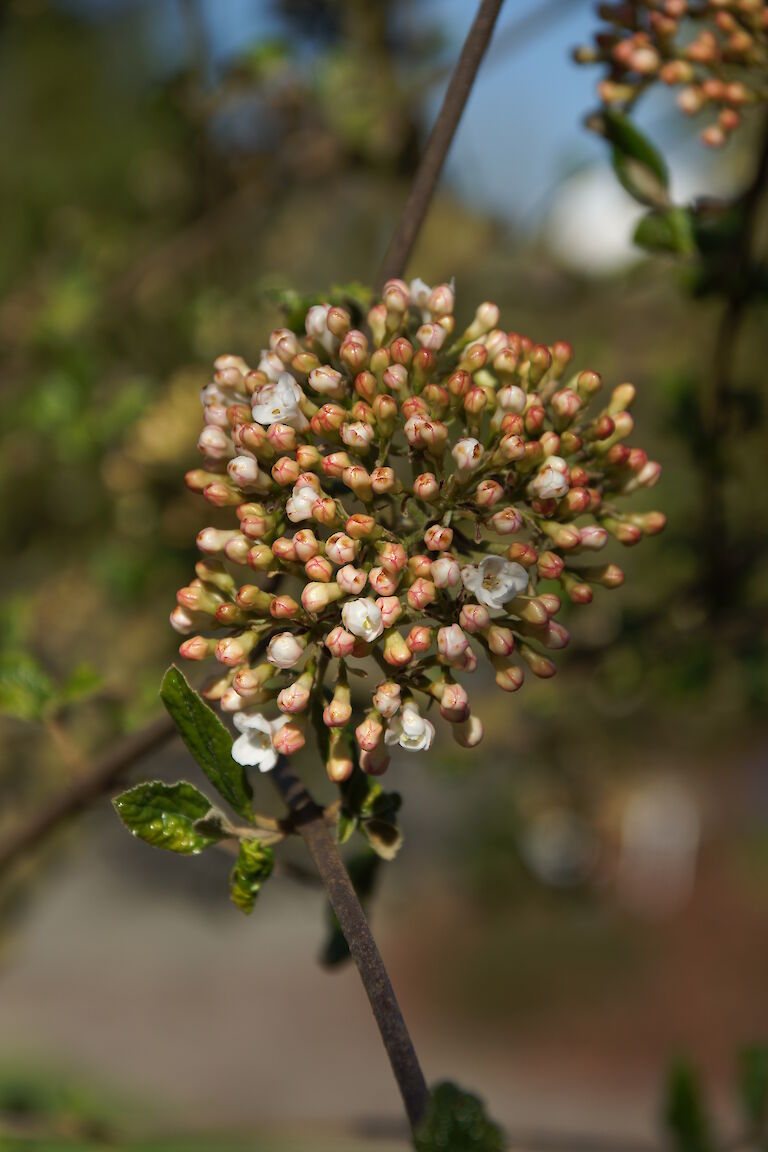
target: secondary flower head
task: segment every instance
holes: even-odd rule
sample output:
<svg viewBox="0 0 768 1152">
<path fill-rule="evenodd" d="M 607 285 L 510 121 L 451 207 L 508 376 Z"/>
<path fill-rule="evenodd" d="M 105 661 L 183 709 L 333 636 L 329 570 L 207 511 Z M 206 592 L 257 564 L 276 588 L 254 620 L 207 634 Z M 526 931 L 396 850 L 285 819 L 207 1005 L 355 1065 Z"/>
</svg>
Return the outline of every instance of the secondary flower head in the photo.
<svg viewBox="0 0 768 1152">
<path fill-rule="evenodd" d="M 599 5 L 599 12 L 605 23 L 596 34 L 594 46 L 584 46 L 575 51 L 577 63 L 605 65 L 605 73 L 597 88 L 602 103 L 612 111 L 627 111 L 654 83 L 677 88 L 677 107 L 688 116 L 700 116 L 708 121 L 701 133 L 702 142 L 711 147 L 721 147 L 741 124 L 745 111 L 768 102 L 768 3 L 764 0 L 624 0 L 620 3 Z M 598 117 L 596 127 L 603 130 Z"/>
<path fill-rule="evenodd" d="M 573 350 L 564 342 L 542 345 L 502 325 L 498 307 L 486 300 L 464 330 L 455 328 L 453 286 L 392 280 L 365 314 L 364 306 L 312 305 L 296 331 L 280 328 L 271 333 L 253 370 L 238 356 L 219 357 L 212 382 L 202 390 L 205 427 L 198 444 L 204 463 L 187 474 L 187 484 L 218 510 L 230 510 L 231 524 L 201 529 L 195 578 L 178 593 L 171 624 L 184 638 L 180 654 L 196 661 L 216 658 L 218 673 L 202 691 L 235 719 L 235 759 L 266 770 L 311 739 L 313 723 L 328 727 L 328 774 L 338 783 L 348 778 L 355 741 L 361 769 L 379 775 L 388 765 L 387 749 L 425 750 L 432 744 L 438 714 L 459 743 L 470 748 L 483 736 L 466 683 L 482 661 L 490 663 L 499 689 L 516 692 L 527 673 L 547 678 L 556 670 L 550 656 L 567 642 L 568 633 L 556 619 L 563 599 L 587 605 L 596 587 L 617 588 L 624 577 L 610 556 L 590 565 L 589 555 L 612 544 L 631 544 L 662 529 L 660 513 L 623 513 L 620 501 L 657 482 L 660 467 L 631 445 L 633 386 L 624 383 L 590 409 L 603 384 L 595 371 L 572 371 Z"/>
</svg>

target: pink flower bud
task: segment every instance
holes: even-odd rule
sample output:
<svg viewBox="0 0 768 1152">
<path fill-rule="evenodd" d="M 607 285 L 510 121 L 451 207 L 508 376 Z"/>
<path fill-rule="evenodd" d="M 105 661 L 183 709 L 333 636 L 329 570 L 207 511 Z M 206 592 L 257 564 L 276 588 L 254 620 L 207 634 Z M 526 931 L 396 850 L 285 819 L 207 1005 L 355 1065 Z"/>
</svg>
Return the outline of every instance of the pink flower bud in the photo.
<svg viewBox="0 0 768 1152">
<path fill-rule="evenodd" d="M 321 466 L 323 473 L 327 476 L 335 478 L 339 478 L 343 475 L 344 469 L 352 465 L 352 460 L 346 452 L 342 451 L 328 454 L 322 458 Z"/>
<path fill-rule="evenodd" d="M 427 300 L 426 306 L 428 311 L 434 316 L 446 316 L 452 313 L 454 309 L 455 298 L 453 290 L 449 284 L 442 284 L 435 287 L 431 292 Z"/>
<path fill-rule="evenodd" d="M 539 574 L 543 580 L 554 580 L 559 578 L 564 568 L 564 562 L 562 558 L 549 550 L 539 554 L 538 562 L 537 566 Z"/>
<path fill-rule="evenodd" d="M 402 614 L 403 609 L 398 596 L 385 596 L 377 598 L 376 604 L 380 611 L 384 628 L 389 628 L 393 626 Z"/>
<path fill-rule="evenodd" d="M 407 554 L 403 545 L 399 543 L 388 541 L 384 541 L 378 545 L 378 558 L 382 568 L 387 572 L 396 575 L 403 571 L 407 564 Z"/>
<path fill-rule="evenodd" d="M 426 502 L 433 500 L 439 495 L 440 489 L 440 485 L 433 473 L 429 472 L 418 475 L 414 480 L 413 491 L 417 499 Z"/>
<path fill-rule="evenodd" d="M 412 659 L 412 652 L 399 632 L 393 631 L 386 636 L 383 649 L 383 658 L 390 665 L 397 668 L 405 667 Z"/>
<path fill-rule="evenodd" d="M 276 461 L 271 470 L 271 474 L 276 483 L 282 487 L 287 487 L 295 484 L 300 474 L 300 470 L 297 461 L 287 456 L 282 456 Z"/>
<path fill-rule="evenodd" d="M 408 286 L 402 279 L 393 279 L 386 282 L 382 291 L 382 297 L 388 311 L 403 315 L 407 310 L 410 303 L 410 291 Z"/>
<path fill-rule="evenodd" d="M 496 667 L 495 681 L 498 687 L 507 692 L 515 692 L 520 688 L 523 682 L 523 671 L 519 666 L 512 664 L 506 665 L 501 661 Z"/>
<path fill-rule="evenodd" d="M 372 426 L 362 421 L 344 423 L 341 428 L 341 436 L 344 443 L 353 451 L 363 453 L 367 452 L 375 437 L 375 432 Z"/>
<path fill-rule="evenodd" d="M 490 521 L 493 530 L 502 535 L 513 534 L 519 532 L 523 523 L 522 515 L 516 507 L 512 506 L 498 511 L 493 514 Z"/>
<path fill-rule="evenodd" d="M 388 572 L 381 567 L 372 567 L 368 574 L 368 579 L 371 586 L 378 595 L 383 596 L 390 596 L 396 592 L 399 582 L 399 577 Z"/>
<path fill-rule="evenodd" d="M 434 583 L 430 580 L 418 577 L 407 591 L 407 599 L 410 606 L 417 610 L 422 610 L 435 600 L 436 594 L 436 589 Z"/>
<path fill-rule="evenodd" d="M 510 656 L 514 649 L 515 643 L 513 634 L 510 629 L 494 624 L 492 624 L 487 631 L 486 636 L 490 651 L 494 654 L 500 656 Z"/>
<path fill-rule="evenodd" d="M 300 750 L 305 745 L 305 737 L 303 729 L 297 723 L 291 722 L 284 725 L 273 734 L 272 740 L 274 748 L 281 755 L 289 756 Z"/>
<path fill-rule="evenodd" d="M 206 555 L 217 555 L 223 552 L 228 541 L 241 537 L 237 530 L 221 530 L 211 527 L 202 530 L 197 536 L 196 541 L 198 549 Z"/>
<path fill-rule="evenodd" d="M 477 656 L 472 648 L 468 646 L 458 661 L 452 664 L 453 667 L 460 671 L 470 674 L 476 671 L 478 663 Z"/>
<path fill-rule="evenodd" d="M 487 479 L 480 482 L 475 493 L 475 503 L 481 508 L 492 508 L 503 496 L 504 490 L 501 484 L 491 479 Z"/>
<path fill-rule="evenodd" d="M 406 638 L 406 643 L 410 651 L 415 654 L 419 655 L 428 651 L 432 644 L 432 629 L 425 625 L 414 625 Z"/>
<path fill-rule="evenodd" d="M 327 395 L 337 399 L 342 397 L 345 391 L 343 378 L 340 372 L 327 365 L 321 365 L 310 372 L 308 378 L 309 385 L 315 392 Z"/>
<path fill-rule="evenodd" d="M 457 683 L 446 683 L 440 702 L 440 711 L 443 718 L 453 724 L 465 722 L 469 715 L 469 706 L 467 694 L 463 686 Z"/>
<path fill-rule="evenodd" d="M 251 456 L 239 455 L 230 460 L 227 466 L 227 472 L 232 482 L 239 488 L 245 490 L 258 486 L 261 474 L 257 460 Z"/>
<path fill-rule="evenodd" d="M 437 645 L 439 654 L 442 659 L 450 663 L 460 659 L 468 647 L 468 639 L 461 627 L 457 623 L 446 627 L 441 627 L 437 634 Z"/>
<path fill-rule="evenodd" d="M 280 453 L 293 452 L 296 447 L 296 431 L 292 426 L 281 423 L 275 423 L 268 428 L 267 433 L 268 439 L 275 451 Z"/>
<path fill-rule="evenodd" d="M 597 525 L 588 525 L 579 529 L 580 533 L 581 547 L 591 550 L 600 550 L 607 544 L 609 534 L 605 529 Z"/>
<path fill-rule="evenodd" d="M 438 323 L 427 323 L 420 326 L 416 333 L 416 339 L 422 347 L 435 351 L 439 351 L 445 341 L 447 333 Z"/>
<path fill-rule="evenodd" d="M 457 441 L 452 450 L 452 455 L 455 461 L 459 473 L 468 474 L 478 468 L 482 461 L 484 450 L 479 441 L 470 437 L 466 437 Z"/>
<path fill-rule="evenodd" d="M 396 477 L 393 469 L 389 467 L 380 467 L 373 470 L 371 474 L 371 484 L 373 492 L 378 495 L 386 494 L 394 490 L 396 482 Z"/>
<path fill-rule="evenodd" d="M 299 561 L 304 562 L 318 555 L 320 546 L 314 533 L 311 529 L 301 529 L 293 536 L 293 543 L 296 556 Z"/>
<path fill-rule="evenodd" d="M 179 648 L 180 655 L 186 659 L 198 661 L 202 661 L 212 655 L 216 647 L 216 641 L 199 635 L 197 635 L 188 639 L 181 644 Z"/>
<path fill-rule="evenodd" d="M 349 517 L 345 525 L 348 535 L 355 540 L 363 540 L 371 538 L 378 535 L 376 520 L 371 516 L 358 513 Z"/>
<path fill-rule="evenodd" d="M 345 485 L 362 501 L 370 501 L 372 494 L 372 487 L 371 478 L 367 470 L 360 464 L 355 464 L 343 470 L 342 479 Z"/>
<path fill-rule="evenodd" d="M 202 431 L 198 439 L 198 448 L 202 454 L 211 460 L 222 461 L 230 458 L 233 454 L 233 444 L 229 437 L 222 429 L 212 425 L 207 425 Z"/>
<path fill-rule="evenodd" d="M 324 641 L 325 645 L 330 652 L 332 656 L 341 659 L 349 657 L 352 653 L 355 646 L 356 640 L 355 636 L 344 629 L 341 625 L 337 625 L 329 632 Z"/>
<path fill-rule="evenodd" d="M 270 613 L 274 619 L 290 619 L 294 618 L 298 615 L 300 610 L 299 605 L 294 598 L 286 594 L 275 595 L 269 606 Z"/>
<path fill-rule="evenodd" d="M 217 659 L 221 663 L 231 667 L 243 663 L 256 643 L 256 634 L 249 631 L 238 636 L 222 638 L 217 644 L 215 654 Z"/>
<path fill-rule="evenodd" d="M 334 783 L 341 783 L 350 778 L 354 770 L 354 763 L 350 753 L 349 743 L 344 733 L 338 729 L 331 729 L 329 755 L 326 765 L 327 774 Z"/>
<path fill-rule="evenodd" d="M 315 614 L 322 612 L 331 603 L 339 599 L 343 594 L 341 587 L 336 582 L 328 583 L 313 581 L 304 586 L 301 595 L 301 602 L 306 611 Z"/>
<path fill-rule="evenodd" d="M 490 615 L 487 608 L 483 605 L 475 603 L 469 603 L 462 606 L 459 617 L 460 625 L 465 632 L 472 633 L 481 632 L 490 626 Z"/>
<path fill-rule="evenodd" d="M 478 745 L 481 741 L 483 737 L 483 726 L 481 721 L 476 717 L 471 715 L 463 722 L 453 726 L 452 731 L 455 740 L 462 746 L 468 748 L 472 748 Z"/>
<path fill-rule="evenodd" d="M 437 524 L 431 526 L 425 531 L 424 538 L 425 545 L 429 550 L 436 551 L 449 551 L 453 540 L 453 530 L 446 526 Z"/>
<path fill-rule="evenodd" d="M 389 766 L 390 762 L 390 757 L 382 745 L 372 750 L 362 749 L 360 755 L 360 769 L 368 775 L 377 776 L 383 775 Z"/>
<path fill-rule="evenodd" d="M 329 728 L 343 727 L 348 723 L 352 715 L 351 700 L 349 687 L 344 682 L 336 685 L 333 697 L 323 711 L 323 721 Z"/>
<path fill-rule="evenodd" d="M 357 549 L 354 540 L 349 536 L 344 533 L 338 532 L 328 538 L 325 547 L 326 556 L 336 565 L 342 565 L 352 562 L 355 558 Z"/>
<path fill-rule="evenodd" d="M 277 698 L 277 704 L 282 713 L 297 714 L 307 709 L 310 700 L 311 688 L 311 676 L 308 684 L 303 675 L 293 683 L 280 691 Z"/>
<path fill-rule="evenodd" d="M 526 454 L 525 441 L 517 434 L 509 433 L 503 436 L 499 444 L 499 453 L 504 461 L 510 462 L 522 459 Z"/>
<path fill-rule="evenodd" d="M 349 595 L 357 595 L 365 586 L 367 577 L 364 570 L 355 568 L 352 564 L 345 566 L 338 570 L 336 577 L 337 582 L 343 592 Z"/>
<path fill-rule="evenodd" d="M 293 539 L 282 536 L 275 539 L 272 544 L 271 549 L 274 555 L 280 560 L 284 562 L 292 562 L 296 560 L 297 556 Z"/>
<path fill-rule="evenodd" d="M 395 714 L 400 706 L 401 692 L 400 686 L 395 681 L 383 681 L 378 687 L 372 698 L 374 707 L 381 716 L 388 719 Z"/>
<path fill-rule="evenodd" d="M 437 588 L 453 588 L 458 587 L 461 581 L 460 568 L 459 564 L 452 556 L 442 555 L 431 563 L 431 578 Z"/>
<path fill-rule="evenodd" d="M 356 739 L 360 748 L 366 751 L 371 752 L 381 743 L 383 735 L 383 727 L 377 713 L 373 712 L 368 714 L 364 720 L 358 725 L 355 731 Z"/>
<path fill-rule="evenodd" d="M 418 554 L 409 558 L 408 565 L 408 571 L 412 580 L 420 577 L 429 578 L 431 574 L 431 570 L 432 562 L 429 556 L 422 554 Z"/>
<path fill-rule="evenodd" d="M 304 569 L 306 574 L 310 581 L 324 583 L 328 583 L 332 580 L 333 572 L 333 566 L 327 558 L 322 556 L 312 556 L 305 564 Z"/>
<path fill-rule="evenodd" d="M 247 549 L 247 541 L 243 538 L 247 550 L 245 558 L 250 567 L 258 571 L 268 571 L 274 566 L 275 558 L 271 548 L 265 544 L 256 544 Z M 235 562 L 242 562 L 239 555 L 239 545 L 237 555 L 231 555 L 235 545 L 234 541 L 227 547 L 226 556 Z"/>
<path fill-rule="evenodd" d="M 276 634 L 272 637 L 267 648 L 267 661 L 278 668 L 287 669 L 294 667 L 303 654 L 306 641 L 287 631 Z"/>
<path fill-rule="evenodd" d="M 398 395 L 404 392 L 408 386 L 408 375 L 407 368 L 403 365 L 399 363 L 394 363 L 387 368 L 383 375 L 382 379 L 383 383 L 388 390 Z"/>
<path fill-rule="evenodd" d="M 312 504 L 312 518 L 318 523 L 328 526 L 332 526 L 336 523 L 338 518 L 335 500 L 330 497 L 321 497 Z"/>
</svg>

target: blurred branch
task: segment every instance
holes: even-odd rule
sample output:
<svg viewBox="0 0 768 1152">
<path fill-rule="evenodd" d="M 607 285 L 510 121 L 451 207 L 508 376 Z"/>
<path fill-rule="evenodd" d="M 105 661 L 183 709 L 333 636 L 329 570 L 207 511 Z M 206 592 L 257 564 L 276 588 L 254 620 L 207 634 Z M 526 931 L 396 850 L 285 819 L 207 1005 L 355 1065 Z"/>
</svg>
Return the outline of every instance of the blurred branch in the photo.
<svg viewBox="0 0 768 1152">
<path fill-rule="evenodd" d="M 164 745 L 177 731 L 169 716 L 161 716 L 141 730 L 125 738 L 93 764 L 91 768 L 56 795 L 50 802 L 39 809 L 26 824 L 22 824 L 0 844 L 0 878 L 21 857 L 37 848 L 43 840 L 62 824 L 77 816 L 117 784 L 125 772 L 137 762 Z"/>
<path fill-rule="evenodd" d="M 734 243 L 726 287 L 726 301 L 716 333 L 709 383 L 702 396 L 701 408 L 702 454 L 703 533 L 707 599 L 711 611 L 722 603 L 722 589 L 726 587 L 731 567 L 726 538 L 727 519 L 723 489 L 724 471 L 727 457 L 725 439 L 729 429 L 734 367 L 737 346 L 753 295 L 751 271 L 755 235 L 761 201 L 768 185 L 768 116 L 762 127 L 757 161 L 753 177 L 735 205 L 740 211 L 740 228 Z"/>
<path fill-rule="evenodd" d="M 428 141 L 400 219 L 383 260 L 378 278 L 380 283 L 403 273 L 427 213 L 439 177 L 501 9 L 504 0 L 482 0 L 449 83 L 440 111 Z"/>
<path fill-rule="evenodd" d="M 358 898 L 329 827 L 325 813 L 314 801 L 298 776 L 282 757 L 273 773 L 273 780 L 289 810 L 295 828 L 307 845 L 316 865 L 331 905 L 346 939 L 362 980 L 399 1088 L 411 1128 L 415 1131 L 425 1116 L 429 1095 L 425 1079 L 389 977 Z"/>
</svg>

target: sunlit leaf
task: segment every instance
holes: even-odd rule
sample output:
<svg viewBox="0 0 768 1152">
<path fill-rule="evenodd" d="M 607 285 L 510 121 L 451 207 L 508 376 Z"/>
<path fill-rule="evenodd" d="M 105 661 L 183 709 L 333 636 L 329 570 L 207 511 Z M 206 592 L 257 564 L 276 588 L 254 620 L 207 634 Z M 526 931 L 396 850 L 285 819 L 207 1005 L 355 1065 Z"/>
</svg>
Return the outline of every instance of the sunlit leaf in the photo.
<svg viewBox="0 0 768 1152">
<path fill-rule="evenodd" d="M 274 864 L 274 854 L 272 849 L 256 840 L 243 840 L 240 844 L 238 859 L 232 871 L 230 879 L 230 897 L 233 903 L 248 915 L 253 909 L 255 900 L 263 883 L 271 874 Z"/>
<path fill-rule="evenodd" d="M 152 845 L 183 854 L 196 854 L 221 838 L 199 830 L 198 823 L 208 816 L 212 809 L 211 801 L 189 783 L 184 781 L 171 785 L 156 781 L 140 784 L 118 796 L 113 803 L 122 821 L 132 833 Z"/>
<path fill-rule="evenodd" d="M 244 768 L 232 759 L 232 737 L 222 723 L 191 687 L 178 669 L 173 666 L 166 673 L 163 680 L 160 695 L 189 750 L 207 777 L 221 795 L 238 813 L 249 821 L 253 820 L 251 804 L 252 790 Z"/>
</svg>

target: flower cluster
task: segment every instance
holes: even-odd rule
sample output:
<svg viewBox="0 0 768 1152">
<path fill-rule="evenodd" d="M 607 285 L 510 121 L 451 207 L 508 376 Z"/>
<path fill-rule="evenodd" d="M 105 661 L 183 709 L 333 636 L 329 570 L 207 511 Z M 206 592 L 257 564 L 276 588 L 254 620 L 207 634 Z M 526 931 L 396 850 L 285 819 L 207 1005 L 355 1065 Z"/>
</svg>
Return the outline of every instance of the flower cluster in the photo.
<svg viewBox="0 0 768 1152">
<path fill-rule="evenodd" d="M 745 108 L 768 100 L 768 0 L 622 0 L 616 3 L 600 4 L 598 10 L 607 27 L 596 34 L 594 47 L 578 48 L 575 58 L 582 63 L 604 63 L 608 72 L 598 87 L 603 104 L 623 110 L 632 105 L 639 95 L 656 81 L 679 88 L 677 103 L 685 114 L 709 113 L 709 123 L 700 134 L 704 144 L 719 148 L 739 125 Z"/>
<path fill-rule="evenodd" d="M 587 563 L 612 537 L 629 546 L 663 528 L 661 513 L 622 514 L 613 501 L 657 482 L 661 467 L 629 444 L 634 386 L 620 383 L 603 405 L 594 403 L 602 383 L 597 372 L 570 370 L 573 351 L 565 341 L 546 346 L 500 327 L 497 305 L 483 302 L 465 331 L 455 333 L 453 287 L 391 280 L 365 316 L 326 304 L 309 307 L 302 336 L 286 328 L 274 330 L 255 370 L 233 354 L 217 359 L 214 380 L 201 391 L 205 423 L 198 442 L 205 466 L 186 475 L 187 484 L 217 509 L 232 509 L 231 527 L 205 527 L 196 540 L 203 555 L 191 584 L 179 591 L 171 622 L 186 638 L 179 651 L 192 661 L 215 657 L 221 667 L 203 694 L 234 715 L 236 760 L 266 770 L 303 746 L 310 719 L 328 747 L 327 768 L 332 779 L 343 782 L 353 770 L 355 748 L 362 769 L 374 775 L 386 770 L 389 745 L 428 750 L 436 731 L 425 710 L 433 703 L 461 745 L 474 746 L 483 736 L 462 680 L 487 659 L 502 690 L 519 690 L 526 668 L 541 678 L 556 672 L 548 653 L 566 646 L 569 634 L 556 619 L 563 595 L 577 605 L 591 602 L 594 586 L 617 587 L 624 578 L 616 563 Z M 354 712 L 349 673 L 372 674 L 376 674 L 366 707 Z M 270 721 L 256 709 L 275 702 L 279 715 Z M 231 574 L 250 568 L 248 580 Z"/>
</svg>

